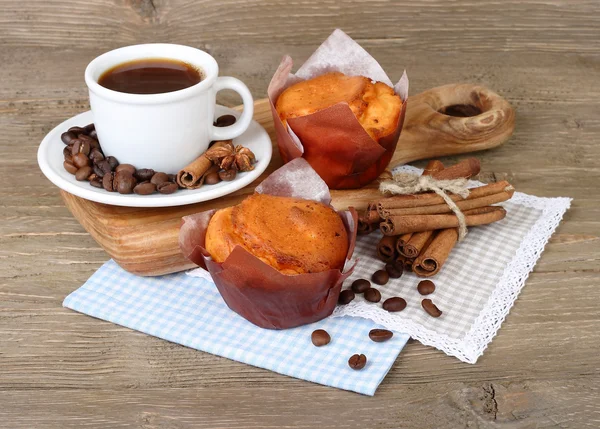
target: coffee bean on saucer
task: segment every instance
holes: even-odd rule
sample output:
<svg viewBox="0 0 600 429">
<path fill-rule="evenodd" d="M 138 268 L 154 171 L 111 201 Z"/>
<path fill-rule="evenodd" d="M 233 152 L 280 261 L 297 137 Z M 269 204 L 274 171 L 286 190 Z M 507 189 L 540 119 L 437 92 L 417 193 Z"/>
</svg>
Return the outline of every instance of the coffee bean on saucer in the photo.
<svg viewBox="0 0 600 429">
<path fill-rule="evenodd" d="M 401 264 L 390 263 L 386 264 L 385 269 L 388 274 L 390 278 L 392 278 L 396 279 L 401 277 L 403 273 L 403 265 Z"/>
<path fill-rule="evenodd" d="M 226 181 L 231 181 L 235 179 L 237 173 L 235 169 L 232 169 L 228 170 L 224 170 L 219 172 L 218 174 L 221 180 Z"/>
<path fill-rule="evenodd" d="M 102 179 L 102 185 L 105 190 L 109 192 L 113 192 L 116 190 L 114 186 L 114 177 L 115 173 L 109 171 L 105 174 L 104 175 Z"/>
<path fill-rule="evenodd" d="M 81 181 L 88 179 L 88 178 L 92 173 L 92 167 L 90 166 L 85 166 L 83 167 L 78 169 L 75 175 L 76 180 Z"/>
<path fill-rule="evenodd" d="M 90 130 L 89 136 L 97 141 L 98 139 L 97 133 L 96 130 L 92 130 L 91 132 Z"/>
<path fill-rule="evenodd" d="M 143 169 L 138 169 L 136 173 L 136 178 L 140 181 L 150 181 L 155 172 L 153 169 L 141 168 Z"/>
<path fill-rule="evenodd" d="M 331 337 L 330 336 L 326 331 L 322 329 L 318 329 L 318 330 L 313 331 L 311 335 L 311 340 L 314 345 L 318 347 L 320 347 L 326 345 L 331 341 Z"/>
<path fill-rule="evenodd" d="M 72 147 L 72 155 L 76 155 L 78 153 L 82 153 L 87 156 L 89 155 L 91 148 L 89 143 L 85 141 L 79 139 L 75 139 Z"/>
<path fill-rule="evenodd" d="M 90 185 L 97 188 L 102 188 L 102 178 L 99 177 L 93 173 L 88 180 L 90 181 Z M 94 176 L 94 178 L 90 178 L 93 176 Z"/>
<path fill-rule="evenodd" d="M 63 155 L 65 158 L 73 156 L 72 155 L 72 144 L 68 145 L 63 148 Z"/>
<path fill-rule="evenodd" d="M 393 332 L 385 329 L 374 329 L 369 332 L 369 337 L 372 341 L 377 342 L 383 342 L 387 341 L 393 337 Z"/>
<path fill-rule="evenodd" d="M 390 277 L 387 271 L 383 270 L 377 270 L 377 271 L 373 273 L 371 280 L 375 283 L 379 285 L 384 285 L 389 281 L 389 277 Z"/>
<path fill-rule="evenodd" d="M 120 164 L 115 168 L 115 172 L 117 173 L 121 171 L 126 171 L 133 175 L 135 174 L 136 170 L 134 166 L 130 164 Z"/>
<path fill-rule="evenodd" d="M 78 153 L 73 156 L 73 163 L 76 167 L 81 168 L 85 166 L 91 165 L 91 161 L 89 159 L 85 154 L 81 153 Z"/>
<path fill-rule="evenodd" d="M 356 370 L 360 370 L 364 368 L 366 366 L 367 360 L 366 356 L 363 354 L 355 354 L 348 359 L 348 364 L 352 369 Z"/>
<path fill-rule="evenodd" d="M 110 166 L 112 172 L 113 171 L 114 171 L 119 164 L 119 163 L 116 158 L 112 156 L 108 156 L 107 158 L 106 156 L 106 160 Z"/>
<path fill-rule="evenodd" d="M 169 178 L 167 174 L 162 172 L 157 172 L 152 176 L 150 182 L 158 186 L 160 184 L 165 182 L 169 182 Z"/>
<path fill-rule="evenodd" d="M 229 115 L 224 115 L 219 117 L 215 122 L 214 125 L 217 127 L 224 127 L 232 125 L 236 122 L 236 117 L 228 114 Z"/>
<path fill-rule="evenodd" d="M 406 308 L 407 304 L 406 300 L 400 297 L 392 297 L 385 300 L 382 305 L 383 309 L 389 312 L 398 312 L 403 310 Z"/>
<path fill-rule="evenodd" d="M 111 168 L 107 160 L 106 159 L 99 162 L 94 165 L 94 173 L 96 173 L 99 177 L 103 178 L 105 174 L 109 173 L 111 172 Z"/>
<path fill-rule="evenodd" d="M 93 123 L 91 123 L 83 127 L 84 132 L 89 135 L 90 132 L 95 130 L 95 124 Z"/>
<path fill-rule="evenodd" d="M 351 287 L 354 292 L 357 293 L 364 293 L 365 291 L 371 287 L 371 284 L 368 280 L 364 279 L 358 279 L 353 282 Z"/>
<path fill-rule="evenodd" d="M 206 175 L 204 183 L 208 185 L 212 185 L 220 182 L 221 181 L 221 177 L 220 179 L 218 172 L 212 172 Z"/>
<path fill-rule="evenodd" d="M 175 174 L 168 174 L 169 180 L 170 181 L 176 183 L 177 181 L 177 175 Z"/>
<path fill-rule="evenodd" d="M 127 170 L 122 170 L 115 173 L 114 178 L 114 186 L 115 190 L 121 194 L 128 194 L 132 193 L 137 181 L 131 172 Z"/>
<path fill-rule="evenodd" d="M 417 287 L 418 292 L 422 295 L 428 295 L 434 292 L 435 290 L 435 284 L 430 280 L 422 280 L 424 281 L 420 281 Z"/>
<path fill-rule="evenodd" d="M 342 305 L 345 305 L 349 303 L 354 300 L 355 296 L 354 292 L 350 289 L 346 289 L 346 290 L 341 291 L 338 299 L 338 303 Z"/>
<path fill-rule="evenodd" d="M 102 153 L 99 149 L 91 149 L 89 156 L 94 165 L 104 160 L 105 159 L 103 154 Z"/>
<path fill-rule="evenodd" d="M 175 183 L 171 182 L 164 182 L 158 185 L 157 186 L 157 191 L 162 194 L 171 194 L 177 191 L 179 186 Z"/>
<path fill-rule="evenodd" d="M 65 160 L 63 164 L 64 169 L 71 174 L 75 174 L 78 170 L 78 166 L 77 168 L 73 163 L 66 160 Z"/>
<path fill-rule="evenodd" d="M 89 136 L 84 134 L 80 134 L 78 137 L 79 140 L 87 142 L 90 146 L 92 148 L 98 149 L 101 147 L 100 146 L 99 142 L 95 139 Z"/>
<path fill-rule="evenodd" d="M 435 305 L 431 299 L 423 299 L 422 302 L 422 306 L 427 313 L 431 316 L 435 318 L 439 317 L 442 315 L 442 311 Z"/>
<path fill-rule="evenodd" d="M 72 140 L 76 138 L 76 134 L 73 133 L 69 131 L 68 131 L 61 134 L 61 139 L 64 144 L 68 145 L 71 141 Z"/>
<path fill-rule="evenodd" d="M 364 293 L 364 297 L 367 301 L 375 303 L 379 302 L 381 299 L 381 294 L 378 289 L 372 288 L 368 288 Z"/>
<path fill-rule="evenodd" d="M 75 135 L 84 134 L 85 132 L 84 128 L 77 126 L 75 126 L 70 128 L 67 130 Z"/>
<path fill-rule="evenodd" d="M 156 185 L 148 181 L 146 181 L 138 184 L 133 188 L 133 192 L 139 195 L 149 195 L 155 192 L 156 190 Z"/>
</svg>

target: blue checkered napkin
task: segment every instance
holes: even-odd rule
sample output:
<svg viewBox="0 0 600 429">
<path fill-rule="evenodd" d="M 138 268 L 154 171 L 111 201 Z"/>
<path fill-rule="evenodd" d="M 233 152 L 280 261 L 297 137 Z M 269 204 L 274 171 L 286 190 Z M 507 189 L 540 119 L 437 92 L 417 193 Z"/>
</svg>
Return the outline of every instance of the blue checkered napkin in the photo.
<svg viewBox="0 0 600 429">
<path fill-rule="evenodd" d="M 368 331 L 379 326 L 367 319 L 351 317 L 329 318 L 313 324 L 292 329 L 278 331 L 259 328 L 236 314 L 227 307 L 212 282 L 181 273 L 157 277 L 139 277 L 126 272 L 111 260 L 103 265 L 83 286 L 67 296 L 63 303 L 65 307 L 179 344 L 294 377 L 372 396 L 410 337 L 399 333 L 386 343 L 374 343 L 368 337 Z M 318 348 L 312 345 L 310 337 L 314 329 L 325 329 L 332 337 L 331 344 Z M 364 353 L 368 359 L 367 367 L 360 371 L 351 370 L 346 362 L 354 353 Z"/>
</svg>

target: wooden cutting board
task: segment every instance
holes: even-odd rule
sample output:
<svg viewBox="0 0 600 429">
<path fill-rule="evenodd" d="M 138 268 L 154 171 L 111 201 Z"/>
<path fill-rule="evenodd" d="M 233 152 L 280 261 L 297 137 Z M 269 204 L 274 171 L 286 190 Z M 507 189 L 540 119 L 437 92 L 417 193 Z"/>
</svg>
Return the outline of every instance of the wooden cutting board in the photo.
<svg viewBox="0 0 600 429">
<path fill-rule="evenodd" d="M 255 182 L 240 190 L 219 199 L 185 206 L 158 208 L 133 208 L 107 205 L 86 200 L 63 191 L 61 196 L 69 210 L 105 251 L 123 268 L 132 273 L 145 276 L 166 274 L 194 267 L 179 251 L 178 238 L 181 217 L 213 208 L 220 208 L 236 204 L 253 191 L 262 180 L 282 164 L 277 147 L 269 103 L 267 98 L 255 101 L 254 119 L 267 130 L 274 146 L 273 157 L 267 170 Z M 467 84 L 449 84 L 409 97 L 404 125 L 396 151 L 389 165 L 390 168 L 412 161 L 471 152 L 495 147 L 506 141 L 514 130 L 514 111 L 508 102 L 485 87 Z M 338 210 L 352 206 L 358 209 L 364 209 L 368 202 L 378 197 L 377 182 L 356 190 L 332 191 L 333 204 Z"/>
</svg>

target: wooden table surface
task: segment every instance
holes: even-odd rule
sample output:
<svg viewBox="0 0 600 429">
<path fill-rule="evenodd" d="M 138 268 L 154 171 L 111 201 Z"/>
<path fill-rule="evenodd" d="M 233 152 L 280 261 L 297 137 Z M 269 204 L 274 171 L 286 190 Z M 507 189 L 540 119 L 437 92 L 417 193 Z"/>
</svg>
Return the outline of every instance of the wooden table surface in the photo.
<svg viewBox="0 0 600 429">
<path fill-rule="evenodd" d="M 285 1 L 99 0 L 0 0 L 0 427 L 5 428 L 220 428 L 307 427 L 336 428 L 460 427 L 561 428 L 600 427 L 600 190 L 600 3 L 596 0 L 475 1 L 471 0 L 382 1 L 324 0 Z M 58 123 L 89 108 L 83 73 L 88 62 L 102 52 L 129 44 L 160 41 L 185 44 L 208 50 L 220 62 L 221 73 L 244 79 L 256 97 L 265 97 L 267 84 L 283 53 L 290 53 L 299 65 L 336 26 L 344 29 L 374 55 L 395 79 L 407 68 L 413 94 L 444 83 L 467 82 L 485 84 L 507 98 L 517 109 L 516 133 L 504 146 L 480 154 L 484 173 L 496 178 L 507 178 L 521 191 L 541 196 L 573 196 L 573 206 L 549 244 L 496 338 L 476 365 L 470 365 L 413 341 L 408 344 L 373 398 L 305 382 L 187 348 L 66 310 L 60 304 L 66 295 L 81 285 L 108 257 L 63 206 L 58 191 L 39 171 L 35 157 L 40 140 Z M 239 101 L 230 94 L 221 94 L 220 101 L 231 106 Z"/>
</svg>

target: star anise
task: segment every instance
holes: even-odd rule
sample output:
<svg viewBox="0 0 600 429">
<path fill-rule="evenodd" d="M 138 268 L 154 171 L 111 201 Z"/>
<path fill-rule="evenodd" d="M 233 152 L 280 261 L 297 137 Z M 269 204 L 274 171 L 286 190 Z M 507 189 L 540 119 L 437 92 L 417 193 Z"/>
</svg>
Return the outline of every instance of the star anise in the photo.
<svg viewBox="0 0 600 429">
<path fill-rule="evenodd" d="M 253 165 L 256 161 L 255 156 L 251 150 L 245 147 L 239 145 L 235 147 L 225 144 L 219 145 L 215 144 L 205 154 L 207 158 L 224 170 L 235 170 L 243 172 L 246 171 L 250 171 L 254 169 Z"/>
</svg>

